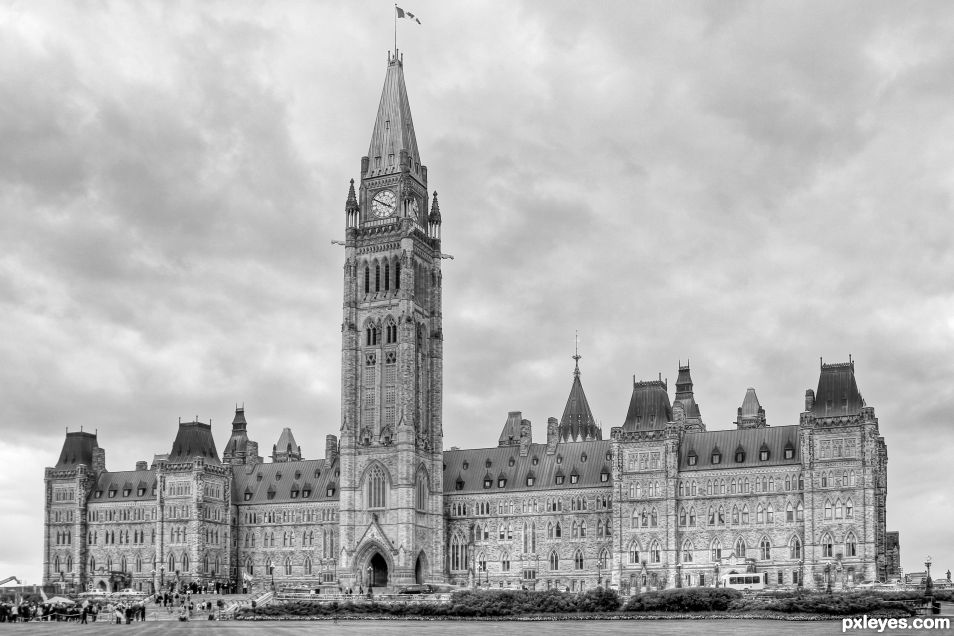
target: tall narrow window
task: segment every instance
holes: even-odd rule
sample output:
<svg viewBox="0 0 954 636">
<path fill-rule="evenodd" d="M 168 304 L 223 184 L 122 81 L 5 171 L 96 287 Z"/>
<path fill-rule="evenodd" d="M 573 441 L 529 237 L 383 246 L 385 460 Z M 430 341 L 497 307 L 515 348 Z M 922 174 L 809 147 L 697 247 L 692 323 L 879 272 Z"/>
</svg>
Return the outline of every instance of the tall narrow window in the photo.
<svg viewBox="0 0 954 636">
<path fill-rule="evenodd" d="M 401 269 L 400 262 L 395 262 L 395 289 L 400 291 Z"/>
<path fill-rule="evenodd" d="M 745 558 L 746 554 L 746 545 L 744 539 L 741 537 L 739 537 L 735 545 L 735 556 L 738 558 Z"/>
<path fill-rule="evenodd" d="M 365 294 L 370 294 L 370 269 L 367 264 L 364 269 L 364 290 Z"/>
<path fill-rule="evenodd" d="M 383 471 L 380 466 L 375 466 L 369 471 L 367 479 L 367 500 L 369 508 L 384 508 L 386 504 L 386 479 Z"/>
<path fill-rule="evenodd" d="M 387 262 L 384 267 L 384 290 L 389 292 L 390 288 L 390 266 Z"/>
<path fill-rule="evenodd" d="M 376 263 L 375 268 L 375 292 L 381 291 L 381 276 L 380 265 Z"/>
<path fill-rule="evenodd" d="M 766 537 L 762 537 L 760 544 L 760 558 L 763 560 L 769 560 L 771 557 L 771 545 L 769 539 Z"/>
</svg>

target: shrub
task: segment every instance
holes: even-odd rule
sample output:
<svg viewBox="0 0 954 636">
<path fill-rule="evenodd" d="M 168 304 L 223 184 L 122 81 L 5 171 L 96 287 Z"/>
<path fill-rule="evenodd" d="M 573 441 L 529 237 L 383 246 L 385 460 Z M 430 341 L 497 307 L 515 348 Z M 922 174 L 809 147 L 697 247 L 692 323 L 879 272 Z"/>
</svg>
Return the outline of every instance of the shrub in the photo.
<svg viewBox="0 0 954 636">
<path fill-rule="evenodd" d="M 640 612 L 678 612 L 723 611 L 729 609 L 731 603 L 742 598 L 742 594 L 737 590 L 726 588 L 675 588 L 666 590 L 645 593 L 637 595 L 631 598 L 624 608 L 625 611 Z"/>
</svg>

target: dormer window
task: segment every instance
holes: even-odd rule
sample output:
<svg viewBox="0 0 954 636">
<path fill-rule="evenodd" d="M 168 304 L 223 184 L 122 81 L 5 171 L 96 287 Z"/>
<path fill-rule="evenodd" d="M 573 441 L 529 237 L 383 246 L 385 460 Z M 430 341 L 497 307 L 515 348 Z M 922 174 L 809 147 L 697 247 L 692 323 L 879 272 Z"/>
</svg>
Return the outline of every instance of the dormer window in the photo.
<svg viewBox="0 0 954 636">
<path fill-rule="evenodd" d="M 609 478 L 609 473 L 607 472 L 601 472 L 600 477 L 600 481 L 603 482 L 607 482 Z"/>
<path fill-rule="evenodd" d="M 252 497 L 252 493 L 248 492 L 244 493 L 244 499 L 245 501 L 249 501 Z"/>
<path fill-rule="evenodd" d="M 612 452 L 608 450 L 605 457 L 607 461 L 611 461 L 612 459 Z"/>
<path fill-rule="evenodd" d="M 526 484 L 528 487 L 534 485 L 534 481 L 535 481 L 534 477 L 530 476 L 529 475 L 526 479 Z"/>
<path fill-rule="evenodd" d="M 155 486 L 153 486 L 152 491 L 152 495 L 154 496 L 156 495 L 157 487 Z"/>
<path fill-rule="evenodd" d="M 467 470 L 469 466 L 469 463 L 466 461 L 464 461 L 462 465 L 463 470 Z"/>
<path fill-rule="evenodd" d="M 581 462 L 586 462 L 587 460 L 587 454 L 585 453 L 584 452 L 581 456 Z"/>
<path fill-rule="evenodd" d="M 493 483 L 493 480 L 489 478 L 484 480 L 483 485 L 484 488 L 487 489 L 491 488 Z"/>
<path fill-rule="evenodd" d="M 327 498 L 328 497 L 333 497 L 335 494 L 335 487 L 333 486 L 329 486 L 326 491 Z"/>
<path fill-rule="evenodd" d="M 794 458 L 795 451 L 794 448 L 789 447 L 784 449 L 784 457 L 786 460 L 790 460 Z"/>
<path fill-rule="evenodd" d="M 557 475 L 555 478 L 555 483 L 558 485 L 562 485 L 564 482 L 565 477 L 562 475 Z"/>
<path fill-rule="evenodd" d="M 123 495 L 124 497 L 128 497 L 131 493 L 131 489 L 124 489 L 123 491 Z"/>
<path fill-rule="evenodd" d="M 540 460 L 536 457 L 533 457 L 532 460 L 532 465 L 534 466 L 538 465 L 539 461 Z"/>
<path fill-rule="evenodd" d="M 735 452 L 735 461 L 738 463 L 743 463 L 745 459 L 745 452 L 740 450 Z"/>
<path fill-rule="evenodd" d="M 717 452 L 716 452 L 712 454 L 711 459 L 711 463 L 715 465 L 722 463 L 721 462 L 721 454 Z"/>
<path fill-rule="evenodd" d="M 507 480 L 504 478 L 502 478 L 498 480 L 498 488 L 504 488 L 506 485 Z"/>
<path fill-rule="evenodd" d="M 290 494 L 292 499 L 298 498 L 299 492 L 298 490 L 293 489 Z"/>
<path fill-rule="evenodd" d="M 767 461 L 769 458 L 770 452 L 766 449 L 762 449 L 764 450 L 760 450 L 759 457 L 760 461 Z"/>
<path fill-rule="evenodd" d="M 515 461 L 513 457 L 512 456 L 509 460 L 508 465 L 509 467 L 513 467 L 515 465 Z"/>
<path fill-rule="evenodd" d="M 277 472 L 276 475 L 276 481 L 280 481 L 282 478 L 282 474 L 281 472 Z"/>
<path fill-rule="evenodd" d="M 488 457 L 485 462 L 485 467 L 489 469 L 492 465 L 492 462 Z"/>
<path fill-rule="evenodd" d="M 571 484 L 575 484 L 578 482 L 579 476 L 578 474 L 571 474 L 570 478 L 570 482 Z"/>
<path fill-rule="evenodd" d="M 455 484 L 455 490 L 459 491 L 463 490 L 464 486 L 464 482 L 461 480 L 457 480 Z"/>
<path fill-rule="evenodd" d="M 102 490 L 97 490 L 95 493 L 94 498 L 99 499 L 102 497 Z"/>
<path fill-rule="evenodd" d="M 113 498 L 116 496 L 116 492 L 118 492 L 114 489 L 110 489 L 108 492 L 108 496 L 109 498 Z"/>
<path fill-rule="evenodd" d="M 137 496 L 139 496 L 141 497 L 145 495 L 145 488 L 139 488 L 137 491 Z"/>
<path fill-rule="evenodd" d="M 688 465 L 693 466 L 697 465 L 697 456 L 694 452 L 690 452 L 687 457 L 687 461 Z"/>
<path fill-rule="evenodd" d="M 563 459 L 562 456 L 563 455 L 558 455 L 557 458 L 557 464 L 562 464 Z"/>
</svg>

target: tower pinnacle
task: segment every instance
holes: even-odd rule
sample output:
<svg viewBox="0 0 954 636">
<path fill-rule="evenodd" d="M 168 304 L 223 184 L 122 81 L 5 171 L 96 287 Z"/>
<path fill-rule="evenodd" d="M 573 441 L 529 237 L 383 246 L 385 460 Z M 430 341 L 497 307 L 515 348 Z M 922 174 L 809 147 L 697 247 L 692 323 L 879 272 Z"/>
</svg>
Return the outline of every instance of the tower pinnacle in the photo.
<svg viewBox="0 0 954 636">
<path fill-rule="evenodd" d="M 572 357 L 575 362 L 575 368 L 573 374 L 576 379 L 580 376 L 579 361 L 582 357 L 578 351 L 578 331 L 576 331 L 575 338 L 575 353 Z"/>
</svg>

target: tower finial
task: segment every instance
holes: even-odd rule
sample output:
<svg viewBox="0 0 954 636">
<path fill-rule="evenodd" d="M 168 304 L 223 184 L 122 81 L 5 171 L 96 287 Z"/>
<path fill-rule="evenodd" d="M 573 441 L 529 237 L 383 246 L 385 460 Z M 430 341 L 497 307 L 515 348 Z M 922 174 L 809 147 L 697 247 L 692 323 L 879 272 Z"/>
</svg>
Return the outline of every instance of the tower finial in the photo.
<svg viewBox="0 0 954 636">
<path fill-rule="evenodd" d="M 583 357 L 579 355 L 578 348 L 578 343 L 579 339 L 578 334 L 578 330 L 576 330 L 575 335 L 575 353 L 572 357 L 575 362 L 574 377 L 580 377 L 579 360 Z"/>
</svg>

